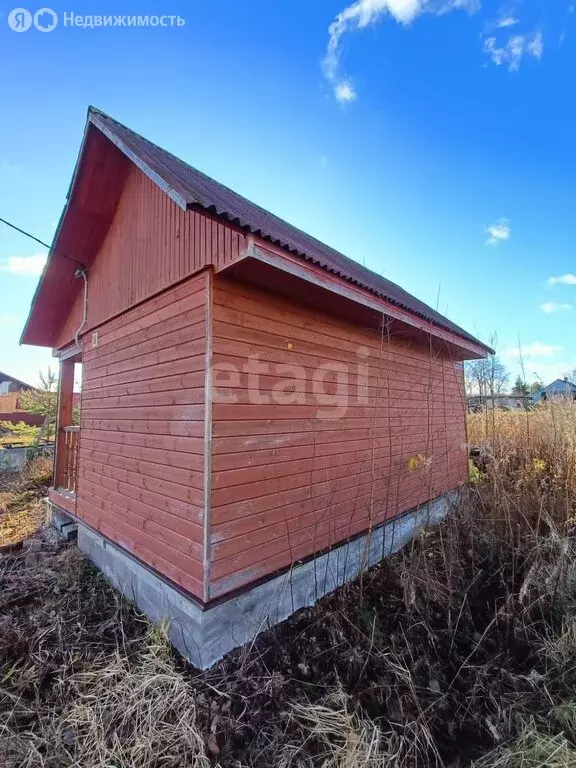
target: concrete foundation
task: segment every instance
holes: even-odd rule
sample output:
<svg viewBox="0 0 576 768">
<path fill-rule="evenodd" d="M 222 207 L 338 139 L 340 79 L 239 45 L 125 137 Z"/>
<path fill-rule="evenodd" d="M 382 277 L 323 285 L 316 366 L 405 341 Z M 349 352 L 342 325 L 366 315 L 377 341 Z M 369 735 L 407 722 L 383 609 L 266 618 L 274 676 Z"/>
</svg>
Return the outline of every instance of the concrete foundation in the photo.
<svg viewBox="0 0 576 768">
<path fill-rule="evenodd" d="M 105 575 L 109 581 L 153 621 L 167 623 L 169 639 L 182 655 L 198 668 L 207 669 L 231 650 L 247 643 L 262 631 L 285 619 L 300 608 L 312 605 L 325 595 L 353 579 L 360 573 L 401 548 L 424 526 L 437 523 L 444 517 L 456 495 L 454 491 L 330 551 L 272 578 L 218 604 L 205 608 L 176 589 L 127 553 L 78 521 L 78 547 Z"/>
<path fill-rule="evenodd" d="M 66 513 L 61 510 L 52 503 L 49 498 L 45 498 L 44 502 L 46 509 L 46 523 L 54 528 L 58 537 L 63 540 L 71 540 L 76 538 L 77 534 L 77 523 Z"/>
</svg>

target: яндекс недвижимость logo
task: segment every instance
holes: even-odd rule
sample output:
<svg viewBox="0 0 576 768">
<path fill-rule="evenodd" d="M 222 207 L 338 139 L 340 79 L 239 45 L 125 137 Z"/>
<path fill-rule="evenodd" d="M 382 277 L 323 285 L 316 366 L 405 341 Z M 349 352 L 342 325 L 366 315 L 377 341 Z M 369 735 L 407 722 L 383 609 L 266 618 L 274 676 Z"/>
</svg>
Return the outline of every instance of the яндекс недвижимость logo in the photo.
<svg viewBox="0 0 576 768">
<path fill-rule="evenodd" d="M 33 28 L 40 32 L 52 32 L 61 21 L 62 28 L 70 27 L 75 29 L 94 30 L 113 28 L 155 28 L 159 29 L 168 28 L 184 28 L 186 24 L 186 19 L 178 14 L 112 14 L 98 15 L 90 14 L 86 15 L 68 11 L 61 12 L 59 16 L 52 8 L 44 7 L 33 13 L 25 8 L 16 8 L 10 11 L 7 17 L 8 25 L 13 32 L 25 32 Z"/>
<path fill-rule="evenodd" d="M 33 14 L 27 9 L 23 8 L 14 8 L 8 15 L 8 24 L 11 29 L 16 32 L 27 32 L 33 25 L 39 32 L 50 32 L 54 30 L 58 23 L 58 17 L 55 11 L 50 8 L 45 7 L 40 9 Z"/>
</svg>

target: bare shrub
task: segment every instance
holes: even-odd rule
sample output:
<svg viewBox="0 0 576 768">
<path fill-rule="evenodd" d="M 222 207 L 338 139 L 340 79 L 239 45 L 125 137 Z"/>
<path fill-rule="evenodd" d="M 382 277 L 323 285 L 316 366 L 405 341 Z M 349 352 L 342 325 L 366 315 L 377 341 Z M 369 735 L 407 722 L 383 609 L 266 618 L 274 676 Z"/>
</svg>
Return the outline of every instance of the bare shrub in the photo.
<svg viewBox="0 0 576 768">
<path fill-rule="evenodd" d="M 38 456 L 30 461 L 25 467 L 22 473 L 22 481 L 29 487 L 47 489 L 50 485 L 52 481 L 53 463 L 53 456 Z"/>
</svg>

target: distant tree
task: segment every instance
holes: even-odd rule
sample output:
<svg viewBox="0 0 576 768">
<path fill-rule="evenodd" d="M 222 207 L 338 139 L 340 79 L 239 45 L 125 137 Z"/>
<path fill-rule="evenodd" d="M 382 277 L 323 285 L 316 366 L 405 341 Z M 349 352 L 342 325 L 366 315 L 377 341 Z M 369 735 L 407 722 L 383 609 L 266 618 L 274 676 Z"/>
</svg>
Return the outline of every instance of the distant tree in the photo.
<svg viewBox="0 0 576 768">
<path fill-rule="evenodd" d="M 566 379 L 571 383 L 576 385 L 576 368 L 572 370 L 572 371 L 565 374 L 564 377 Z"/>
<path fill-rule="evenodd" d="M 470 361 L 465 364 L 465 382 L 468 393 L 479 395 L 485 402 L 491 397 L 502 392 L 505 388 L 509 380 L 509 374 L 506 368 L 495 352 L 484 359 Z M 492 332 L 489 343 L 492 348 L 496 349 L 498 341 L 497 334 Z"/>
<path fill-rule="evenodd" d="M 43 431 L 46 440 L 51 440 L 55 439 L 56 431 L 56 423 L 58 404 L 58 390 L 57 392 L 58 381 L 56 373 L 49 368 L 45 375 L 41 371 L 39 375 L 40 383 L 40 387 L 22 393 L 20 397 L 21 408 L 32 413 L 38 414 L 43 416 L 45 420 Z"/>
<path fill-rule="evenodd" d="M 533 394 L 537 392 L 543 388 L 543 385 L 541 381 L 533 381 L 529 386 L 529 394 Z"/>
<path fill-rule="evenodd" d="M 530 395 L 530 386 L 523 380 L 521 376 L 518 376 L 512 389 L 512 394 L 518 397 L 526 397 Z"/>
<path fill-rule="evenodd" d="M 12 443 L 17 443 L 27 445 L 31 445 L 35 443 L 38 437 L 40 431 L 40 427 L 29 426 L 23 422 L 13 423 L 4 421 L 0 421 L 0 445 L 4 445 Z"/>
<path fill-rule="evenodd" d="M 507 369 L 495 353 L 485 359 L 477 360 L 467 363 L 466 368 L 466 377 L 467 389 L 469 393 L 477 394 L 485 401 L 493 400 L 495 395 L 503 392 L 510 378 Z"/>
</svg>

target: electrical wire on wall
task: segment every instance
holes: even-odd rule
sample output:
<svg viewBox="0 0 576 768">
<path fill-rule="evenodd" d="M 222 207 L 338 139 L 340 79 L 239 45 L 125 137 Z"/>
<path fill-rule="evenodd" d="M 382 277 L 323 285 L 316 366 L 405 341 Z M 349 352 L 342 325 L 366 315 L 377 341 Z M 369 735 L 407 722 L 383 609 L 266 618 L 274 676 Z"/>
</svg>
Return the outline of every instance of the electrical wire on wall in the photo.
<svg viewBox="0 0 576 768">
<path fill-rule="evenodd" d="M 37 237 L 7 220 L 1 217 L 0 218 L 0 222 L 29 238 L 46 248 L 51 252 L 64 258 L 78 266 L 80 268 L 86 270 L 86 266 L 82 263 L 72 258 L 61 252 L 55 250 L 49 245 Z"/>
<path fill-rule="evenodd" d="M 76 265 L 78 267 L 73 276 L 78 279 L 82 278 L 84 283 L 83 318 L 81 324 L 75 334 L 75 343 L 78 348 L 79 344 L 79 338 L 87 323 L 88 303 L 88 282 L 87 269 L 86 265 L 55 249 L 37 237 L 0 216 L 0 222 L 48 249 L 53 254 L 60 256 Z"/>
<path fill-rule="evenodd" d="M 83 316 L 82 322 L 75 334 L 75 343 L 78 348 L 80 345 L 79 338 L 87 323 L 88 301 L 88 280 L 86 267 L 82 267 L 77 269 L 74 276 L 77 278 L 83 278 L 84 284 Z"/>
</svg>

